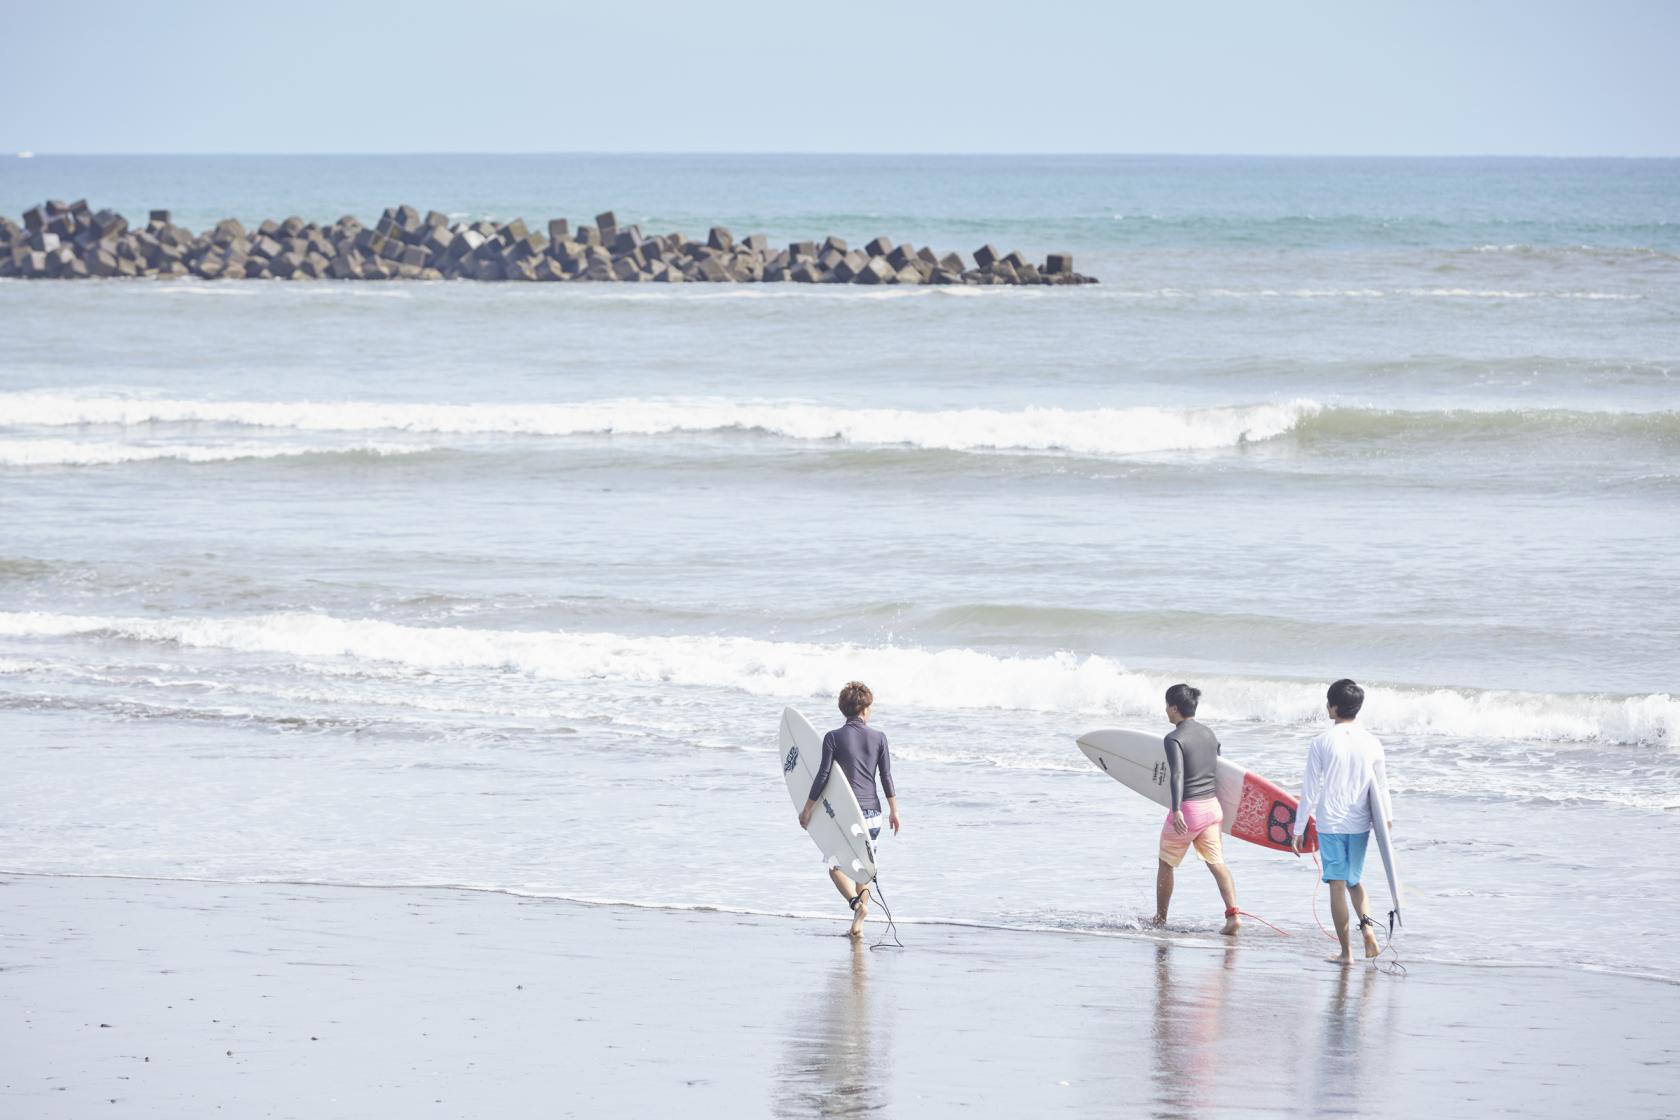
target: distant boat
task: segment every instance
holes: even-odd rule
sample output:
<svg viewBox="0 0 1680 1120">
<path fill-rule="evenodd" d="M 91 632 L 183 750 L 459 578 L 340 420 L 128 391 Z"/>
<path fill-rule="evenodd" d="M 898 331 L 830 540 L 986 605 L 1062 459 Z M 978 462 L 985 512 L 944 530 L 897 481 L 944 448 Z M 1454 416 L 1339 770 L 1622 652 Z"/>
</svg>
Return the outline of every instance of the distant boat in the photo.
<svg viewBox="0 0 1680 1120">
<path fill-rule="evenodd" d="M 29 159 L 34 158 L 34 152 L 25 150 L 16 153 L 18 159 Z"/>
</svg>

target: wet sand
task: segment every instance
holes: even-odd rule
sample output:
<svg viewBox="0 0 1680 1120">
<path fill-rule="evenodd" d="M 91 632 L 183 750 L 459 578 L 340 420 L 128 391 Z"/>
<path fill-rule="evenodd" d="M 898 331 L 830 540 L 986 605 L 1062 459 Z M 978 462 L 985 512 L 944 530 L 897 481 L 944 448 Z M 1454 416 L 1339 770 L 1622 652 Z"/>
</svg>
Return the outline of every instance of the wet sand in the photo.
<svg viewBox="0 0 1680 1120">
<path fill-rule="evenodd" d="M 1134 1116 L 1674 1116 L 1680 1108 L 1680 986 L 1572 970 L 1469 968 L 1410 961 L 1406 977 L 1315 964 L 1257 933 L 1231 948 L 1203 935 L 1165 940 L 906 926 L 904 952 L 852 948 L 834 922 L 584 905 L 457 890 L 375 889 L 12 876 L 0 891 L 0 1090 L 13 1117 L 410 1117 L 686 1115 L 731 1117 L 1027 1115 Z"/>
</svg>

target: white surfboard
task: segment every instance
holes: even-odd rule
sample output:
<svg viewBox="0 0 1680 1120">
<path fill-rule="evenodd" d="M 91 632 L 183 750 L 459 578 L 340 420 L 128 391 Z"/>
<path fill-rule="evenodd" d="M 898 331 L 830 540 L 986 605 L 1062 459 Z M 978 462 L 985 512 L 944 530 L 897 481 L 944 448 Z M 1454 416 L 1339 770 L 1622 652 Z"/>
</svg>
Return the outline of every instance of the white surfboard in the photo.
<svg viewBox="0 0 1680 1120">
<path fill-rule="evenodd" d="M 1402 892 L 1392 842 L 1380 797 L 1374 785 L 1369 790 L 1367 796 L 1375 841 L 1384 866 L 1392 904 L 1390 915 L 1393 924 L 1401 924 Z"/>
<path fill-rule="evenodd" d="M 874 880 L 876 873 L 876 855 L 862 810 L 842 768 L 835 764 L 821 793 L 807 832 L 830 863 L 861 886 Z M 781 762 L 788 793 L 796 810 L 803 810 L 822 759 L 822 737 L 804 716 L 793 707 L 784 709 L 780 731 Z"/>
<path fill-rule="evenodd" d="M 1216 766 L 1217 797 L 1222 807 L 1222 832 L 1274 850 L 1289 851 L 1298 800 L 1258 774 L 1253 773 L 1221 757 Z M 1086 733 L 1077 739 L 1079 748 L 1095 766 L 1130 788 L 1164 807 L 1170 807 L 1169 776 L 1162 735 L 1122 729 L 1105 729 Z M 1303 852 L 1317 849 L 1317 832 L 1310 821 L 1303 840 Z"/>
</svg>

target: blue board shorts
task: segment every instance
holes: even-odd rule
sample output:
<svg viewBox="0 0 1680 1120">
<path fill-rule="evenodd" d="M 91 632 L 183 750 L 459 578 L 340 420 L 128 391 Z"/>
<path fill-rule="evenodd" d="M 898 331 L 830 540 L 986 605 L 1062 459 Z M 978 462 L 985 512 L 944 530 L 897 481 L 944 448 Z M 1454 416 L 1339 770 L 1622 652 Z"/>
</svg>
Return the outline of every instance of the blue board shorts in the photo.
<svg viewBox="0 0 1680 1120">
<path fill-rule="evenodd" d="M 1319 832 L 1318 836 L 1323 881 L 1327 883 L 1339 880 L 1345 882 L 1350 888 L 1360 883 L 1370 833 L 1344 834 Z"/>
<path fill-rule="evenodd" d="M 881 830 L 881 824 L 882 812 L 878 810 L 863 810 L 863 815 L 871 840 L 878 840 Z"/>
</svg>

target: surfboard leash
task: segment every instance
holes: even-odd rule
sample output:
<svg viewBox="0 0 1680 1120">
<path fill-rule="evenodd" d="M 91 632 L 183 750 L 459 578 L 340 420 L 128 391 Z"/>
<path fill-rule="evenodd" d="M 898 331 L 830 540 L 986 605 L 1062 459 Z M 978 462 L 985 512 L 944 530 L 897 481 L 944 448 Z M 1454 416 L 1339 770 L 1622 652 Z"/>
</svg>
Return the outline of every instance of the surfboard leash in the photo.
<svg viewBox="0 0 1680 1120">
<path fill-rule="evenodd" d="M 1386 936 L 1377 956 L 1370 959 L 1374 968 L 1386 975 L 1404 976 L 1408 973 L 1400 959 L 1397 950 L 1393 949 L 1393 937 L 1395 926 L 1399 918 L 1398 911 L 1390 910 L 1388 914 L 1388 923 Z M 1312 909 L 1315 922 L 1327 939 L 1339 943 L 1339 938 L 1324 925 L 1317 909 L 1317 899 L 1322 888 L 1322 866 L 1315 851 L 1313 857 L 1315 866 L 1320 872 L 1315 878 L 1315 888 L 1312 903 Z M 1366 916 L 1361 916 L 1357 929 L 1368 922 L 1375 927 L 1376 921 Z M 1395 959 L 1390 963 L 1380 962 L 1384 953 L 1390 953 Z"/>
<path fill-rule="evenodd" d="M 887 919 L 887 930 L 878 941 L 870 946 L 872 952 L 884 949 L 904 949 L 905 947 L 899 937 L 896 927 L 896 922 L 880 888 L 880 882 L 877 876 L 869 885 L 881 903 L 883 912 Z M 892 938 L 892 943 L 888 944 L 888 937 Z"/>
</svg>

